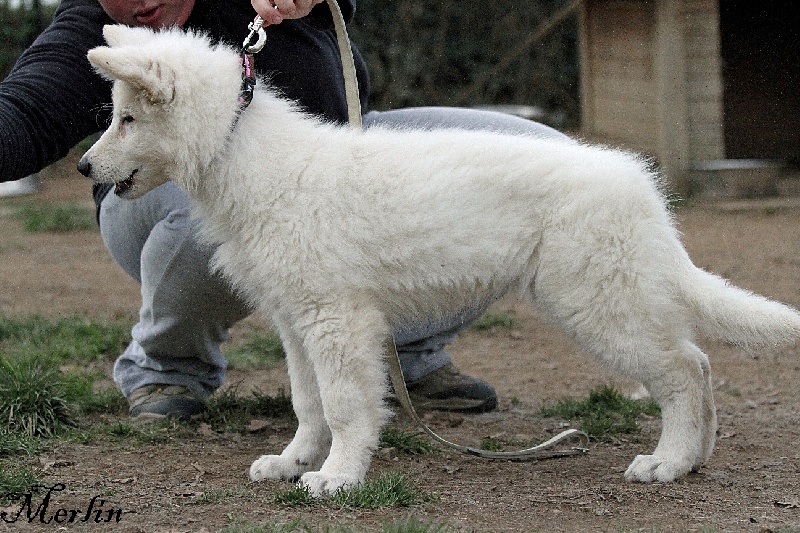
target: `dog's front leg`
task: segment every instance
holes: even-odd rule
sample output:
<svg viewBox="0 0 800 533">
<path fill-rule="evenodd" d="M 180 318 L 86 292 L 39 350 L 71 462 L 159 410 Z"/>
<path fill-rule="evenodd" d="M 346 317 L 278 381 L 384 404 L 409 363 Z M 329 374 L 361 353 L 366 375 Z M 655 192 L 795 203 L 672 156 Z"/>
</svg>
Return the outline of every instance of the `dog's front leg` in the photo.
<svg viewBox="0 0 800 533">
<path fill-rule="evenodd" d="M 381 320 L 364 320 L 364 312 L 348 317 L 335 319 L 313 330 L 306 339 L 305 345 L 316 372 L 325 419 L 332 433 L 332 441 L 329 455 L 319 470 L 305 473 L 299 481 L 315 496 L 332 493 L 341 488 L 353 487 L 363 482 L 369 466 L 372 452 L 378 447 L 380 432 L 390 413 L 383 403 L 386 390 L 386 377 L 383 348 L 387 330 Z"/>
<path fill-rule="evenodd" d="M 298 427 L 293 439 L 280 455 L 264 455 L 252 463 L 249 474 L 251 479 L 257 481 L 265 479 L 286 480 L 296 481 L 307 471 L 319 469 L 328 453 L 330 447 L 331 435 L 324 417 L 322 404 L 313 366 L 304 351 L 301 343 L 291 329 L 278 326 L 286 355 L 290 381 L 293 407 L 298 420 Z"/>
</svg>

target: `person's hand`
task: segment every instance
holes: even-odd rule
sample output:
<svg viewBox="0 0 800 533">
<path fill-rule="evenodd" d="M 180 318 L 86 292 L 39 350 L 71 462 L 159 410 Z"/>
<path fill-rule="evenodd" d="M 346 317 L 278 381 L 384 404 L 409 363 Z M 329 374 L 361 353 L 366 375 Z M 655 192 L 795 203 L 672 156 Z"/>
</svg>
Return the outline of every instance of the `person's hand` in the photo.
<svg viewBox="0 0 800 533">
<path fill-rule="evenodd" d="M 284 19 L 296 19 L 304 17 L 309 14 L 314 6 L 325 0 L 251 0 L 251 5 L 255 10 L 264 20 L 264 26 L 281 23 Z"/>
</svg>

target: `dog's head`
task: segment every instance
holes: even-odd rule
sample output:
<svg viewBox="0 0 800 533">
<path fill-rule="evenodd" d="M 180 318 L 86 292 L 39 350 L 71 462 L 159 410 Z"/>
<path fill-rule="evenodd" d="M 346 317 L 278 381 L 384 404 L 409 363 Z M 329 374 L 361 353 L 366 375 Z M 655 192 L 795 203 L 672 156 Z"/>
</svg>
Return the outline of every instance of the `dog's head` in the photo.
<svg viewBox="0 0 800 533">
<path fill-rule="evenodd" d="M 238 54 L 231 49 L 220 46 L 212 46 L 208 38 L 176 29 L 159 31 L 115 25 L 104 27 L 104 37 L 109 45 L 89 50 L 88 59 L 100 74 L 113 81 L 113 112 L 111 124 L 103 135 L 81 159 L 78 166 L 81 172 L 99 183 L 115 183 L 115 193 L 126 199 L 136 198 L 171 179 L 188 189 L 196 188 L 203 171 L 223 146 L 236 116 L 241 78 L 241 67 Z"/>
</svg>

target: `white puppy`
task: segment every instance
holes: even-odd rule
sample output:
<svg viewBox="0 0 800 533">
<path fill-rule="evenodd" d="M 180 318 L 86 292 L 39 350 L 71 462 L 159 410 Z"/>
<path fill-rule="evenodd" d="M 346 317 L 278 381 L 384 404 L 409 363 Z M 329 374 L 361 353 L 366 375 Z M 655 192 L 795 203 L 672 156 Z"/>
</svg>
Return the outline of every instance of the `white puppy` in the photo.
<svg viewBox="0 0 800 533">
<path fill-rule="evenodd" d="M 793 341 L 800 333 L 800 316 L 790 308 L 736 288 L 693 265 L 680 242 L 653 175 L 638 157 L 601 147 L 484 132 L 357 130 L 320 123 L 262 85 L 238 121 L 241 66 L 236 50 L 210 45 L 204 36 L 112 26 L 104 32 L 110 47 L 98 47 L 88 54 L 93 66 L 115 82 L 113 120 L 108 130 L 81 160 L 80 169 L 98 182 L 114 183 L 121 198 L 135 198 L 172 178 L 194 199 L 208 240 L 219 245 L 214 262 L 235 286 L 274 323 L 284 344 L 299 428 L 282 455 L 264 455 L 249 469 L 252 479 L 298 479 L 317 495 L 362 482 L 388 416 L 383 345 L 393 326 L 440 317 L 512 292 L 520 293 L 591 353 L 612 368 L 643 383 L 662 408 L 663 431 L 654 453 L 636 457 L 624 475 L 631 481 L 672 481 L 705 464 L 714 447 L 716 424 L 708 357 L 692 342 L 697 331 L 744 345 Z"/>
</svg>

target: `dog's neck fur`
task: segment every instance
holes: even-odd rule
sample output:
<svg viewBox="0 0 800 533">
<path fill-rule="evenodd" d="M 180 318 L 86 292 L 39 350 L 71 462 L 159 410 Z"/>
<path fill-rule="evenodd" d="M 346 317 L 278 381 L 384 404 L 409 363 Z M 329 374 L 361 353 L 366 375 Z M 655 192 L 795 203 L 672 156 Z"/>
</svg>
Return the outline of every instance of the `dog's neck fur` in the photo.
<svg viewBox="0 0 800 533">
<path fill-rule="evenodd" d="M 197 176 L 185 174 L 186 180 L 179 183 L 196 203 L 200 216 L 206 219 L 206 234 L 213 242 L 220 242 L 229 231 L 230 225 L 244 225 L 255 216 L 270 216 L 270 202 L 279 199 L 283 189 L 282 182 L 300 180 L 314 154 L 297 150 L 301 146 L 316 146 L 338 142 L 335 138 L 344 133 L 341 127 L 323 124 L 320 120 L 301 111 L 295 103 L 280 97 L 272 90 L 259 84 L 255 89 L 251 103 L 232 119 L 226 141 L 220 145 L 209 165 Z M 271 154 L 269 166 L 252 167 L 252 158 L 245 155 L 259 152 Z M 261 190 L 259 205 L 242 202 L 243 198 L 251 197 L 246 190 Z M 281 130 L 275 135 L 264 135 L 265 125 L 270 125 L 268 129 Z M 347 157 L 347 149 L 343 146 L 342 157 Z"/>
</svg>

